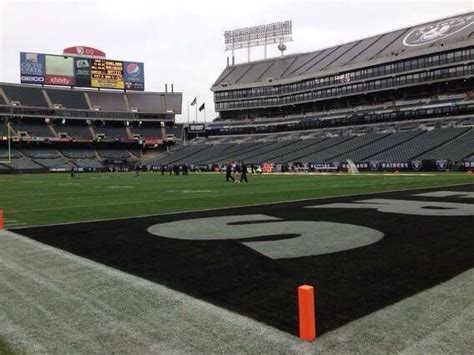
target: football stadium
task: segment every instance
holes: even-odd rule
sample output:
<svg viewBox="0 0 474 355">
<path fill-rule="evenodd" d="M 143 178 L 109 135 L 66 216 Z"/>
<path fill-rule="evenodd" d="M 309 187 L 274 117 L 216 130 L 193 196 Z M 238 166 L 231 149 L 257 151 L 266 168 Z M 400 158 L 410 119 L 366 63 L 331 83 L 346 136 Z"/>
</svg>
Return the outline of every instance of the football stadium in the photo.
<svg viewBox="0 0 474 355">
<path fill-rule="evenodd" d="M 102 49 L 76 45 L 57 53 L 17 48 L 19 80 L 0 84 L 0 354 L 43 353 L 270 353 L 472 353 L 474 341 L 474 11 L 441 18 L 331 46 L 300 53 L 286 52 L 299 23 L 286 21 L 225 31 L 224 42 L 229 55 L 212 82 L 198 83 L 211 89 L 215 115 L 206 120 L 206 104 L 180 89 L 180 83 L 167 83 L 161 91 L 145 89 L 146 63 L 137 58 L 111 59 Z M 264 58 L 250 57 L 253 47 L 264 47 Z M 247 60 L 236 60 L 238 50 L 248 52 Z M 277 56 L 267 55 L 267 45 L 279 50 Z M 204 122 L 197 119 L 204 109 Z"/>
</svg>

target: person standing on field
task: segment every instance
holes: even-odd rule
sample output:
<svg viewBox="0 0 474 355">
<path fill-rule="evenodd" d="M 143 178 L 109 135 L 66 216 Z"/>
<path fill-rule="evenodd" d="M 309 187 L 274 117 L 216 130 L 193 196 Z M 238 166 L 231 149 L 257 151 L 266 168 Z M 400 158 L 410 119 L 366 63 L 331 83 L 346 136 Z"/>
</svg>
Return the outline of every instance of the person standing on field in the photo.
<svg viewBox="0 0 474 355">
<path fill-rule="evenodd" d="M 230 163 L 229 162 L 226 166 L 226 182 L 229 182 L 229 178 L 230 179 L 233 181 L 235 181 L 233 177 L 232 176 L 232 167 Z"/>
<path fill-rule="evenodd" d="M 237 163 L 236 162 L 234 170 L 235 168 L 234 176 L 235 180 L 234 180 L 236 183 L 240 183 L 241 179 L 240 181 L 241 171 L 241 166 Z"/>
<path fill-rule="evenodd" d="M 242 161 L 241 168 L 241 173 L 240 182 L 245 181 L 247 183 L 248 183 L 247 174 L 247 167 L 245 163 L 243 162 Z"/>
</svg>

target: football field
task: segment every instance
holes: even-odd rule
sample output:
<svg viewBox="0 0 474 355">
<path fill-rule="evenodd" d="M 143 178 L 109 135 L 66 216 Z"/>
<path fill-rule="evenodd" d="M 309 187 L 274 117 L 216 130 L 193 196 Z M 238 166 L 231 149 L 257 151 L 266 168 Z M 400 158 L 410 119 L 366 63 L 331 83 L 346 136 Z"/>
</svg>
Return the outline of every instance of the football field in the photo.
<svg viewBox="0 0 474 355">
<path fill-rule="evenodd" d="M 0 352 L 53 353 L 313 353 L 318 352 L 417 353 L 450 352 L 464 353 L 473 347 L 474 287 L 472 225 L 474 213 L 474 177 L 465 173 L 251 175 L 248 184 L 226 183 L 224 175 L 208 173 L 172 176 L 155 173 L 78 174 L 74 179 L 65 174 L 0 176 L 2 190 L 0 206 L 4 211 L 7 231 L 0 232 L 0 306 L 4 311 L 0 318 Z M 298 338 L 296 288 L 305 283 L 316 286 L 318 340 L 313 343 L 303 343 Z"/>
<path fill-rule="evenodd" d="M 388 174 L 368 174 L 350 175 L 344 174 L 312 175 L 307 174 L 293 175 L 249 175 L 249 184 L 226 183 L 224 174 L 191 174 L 187 176 L 171 176 L 158 173 L 145 173 L 137 177 L 132 173 L 91 173 L 89 174 L 77 174 L 75 178 L 70 178 L 69 174 L 0 175 L 1 198 L 0 206 L 4 211 L 7 228 L 119 218 L 177 212 L 291 201 L 302 199 L 326 197 L 373 192 L 380 192 L 461 184 L 473 182 L 473 176 L 465 173 Z"/>
</svg>

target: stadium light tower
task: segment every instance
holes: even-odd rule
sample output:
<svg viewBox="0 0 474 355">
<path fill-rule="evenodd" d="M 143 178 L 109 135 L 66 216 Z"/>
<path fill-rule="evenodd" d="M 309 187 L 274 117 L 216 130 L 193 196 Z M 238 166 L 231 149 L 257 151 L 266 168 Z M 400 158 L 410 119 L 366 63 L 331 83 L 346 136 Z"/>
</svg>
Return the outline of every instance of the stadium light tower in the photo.
<svg viewBox="0 0 474 355">
<path fill-rule="evenodd" d="M 251 27 L 242 28 L 233 30 L 224 31 L 225 47 L 225 51 L 232 50 L 232 64 L 234 64 L 234 51 L 237 49 L 248 48 L 248 60 L 250 63 L 250 51 L 251 47 L 260 46 L 264 46 L 264 58 L 267 58 L 267 44 L 279 43 L 278 48 L 283 56 L 286 47 L 285 42 L 292 41 L 292 22 L 291 20 L 285 21 Z"/>
</svg>

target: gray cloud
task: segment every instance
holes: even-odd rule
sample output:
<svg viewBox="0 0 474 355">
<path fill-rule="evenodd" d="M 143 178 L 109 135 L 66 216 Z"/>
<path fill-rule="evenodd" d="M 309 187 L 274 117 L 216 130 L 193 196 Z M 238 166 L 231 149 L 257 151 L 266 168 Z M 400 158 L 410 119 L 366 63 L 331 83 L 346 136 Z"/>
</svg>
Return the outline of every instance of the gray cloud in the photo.
<svg viewBox="0 0 474 355">
<path fill-rule="evenodd" d="M 187 121 L 187 103 L 197 96 L 199 103 L 206 102 L 207 119 L 215 117 L 210 86 L 225 67 L 227 53 L 223 50 L 223 30 L 289 19 L 293 19 L 294 41 L 288 44 L 288 53 L 310 51 L 450 15 L 474 10 L 473 1 L 349 1 L 241 0 L 237 2 L 203 0 L 199 1 L 123 0 L 0 0 L 0 81 L 19 83 L 19 51 L 27 51 L 49 53 L 62 53 L 62 49 L 74 45 L 88 45 L 105 51 L 111 59 L 145 61 L 146 91 L 163 91 L 165 83 L 174 83 L 175 90 L 184 92 L 183 115 L 177 119 Z M 252 53 L 252 59 L 263 59 L 263 50 L 257 47 Z M 247 61 L 246 49 L 236 53 L 237 62 Z M 268 52 L 269 56 L 279 56 L 275 45 Z"/>
</svg>

